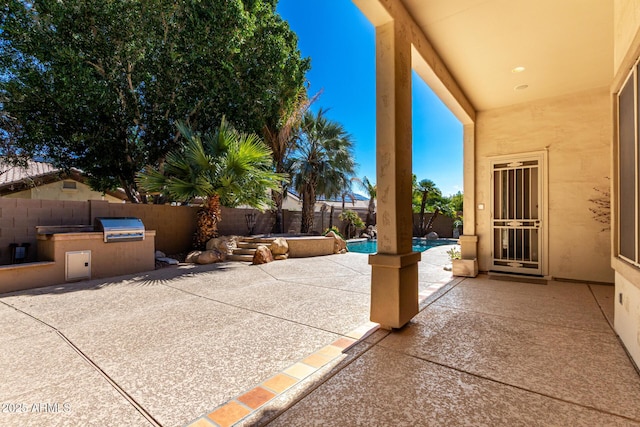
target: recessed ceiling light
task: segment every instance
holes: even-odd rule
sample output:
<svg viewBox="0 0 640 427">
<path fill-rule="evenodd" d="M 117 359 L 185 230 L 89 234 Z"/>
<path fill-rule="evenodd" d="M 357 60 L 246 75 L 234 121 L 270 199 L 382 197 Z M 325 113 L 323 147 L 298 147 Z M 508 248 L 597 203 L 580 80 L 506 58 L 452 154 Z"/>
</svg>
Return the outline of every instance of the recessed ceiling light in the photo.
<svg viewBox="0 0 640 427">
<path fill-rule="evenodd" d="M 525 71 L 525 67 L 521 66 L 516 66 L 518 67 L 515 67 L 511 70 L 513 74 L 514 73 L 519 73 Z"/>
<path fill-rule="evenodd" d="M 518 85 L 513 89 L 518 91 L 527 89 L 530 86 L 526 84 L 521 84 L 523 85 Z"/>
</svg>

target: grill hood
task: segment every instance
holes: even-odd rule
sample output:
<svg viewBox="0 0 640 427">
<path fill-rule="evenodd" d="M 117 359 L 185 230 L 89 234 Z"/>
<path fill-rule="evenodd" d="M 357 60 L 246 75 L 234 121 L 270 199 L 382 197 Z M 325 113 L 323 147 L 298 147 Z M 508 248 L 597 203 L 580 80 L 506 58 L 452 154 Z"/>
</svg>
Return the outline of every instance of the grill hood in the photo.
<svg viewBox="0 0 640 427">
<path fill-rule="evenodd" d="M 95 230 L 103 232 L 103 234 L 105 243 L 136 241 L 144 240 L 145 234 L 145 228 L 141 220 L 141 219 L 133 217 L 99 217 L 95 219 Z"/>
</svg>

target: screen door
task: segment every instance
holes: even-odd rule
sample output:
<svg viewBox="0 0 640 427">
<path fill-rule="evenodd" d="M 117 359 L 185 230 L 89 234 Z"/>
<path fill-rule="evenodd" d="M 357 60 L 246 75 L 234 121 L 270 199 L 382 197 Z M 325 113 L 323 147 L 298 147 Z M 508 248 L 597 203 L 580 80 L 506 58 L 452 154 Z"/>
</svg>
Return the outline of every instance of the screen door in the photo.
<svg viewBox="0 0 640 427">
<path fill-rule="evenodd" d="M 542 159 L 537 156 L 533 158 L 501 162 L 497 161 L 492 162 L 493 199 L 492 214 L 492 270 L 533 275 L 542 275 L 542 228 L 543 224 L 541 204 L 543 187 L 542 172 Z"/>
</svg>

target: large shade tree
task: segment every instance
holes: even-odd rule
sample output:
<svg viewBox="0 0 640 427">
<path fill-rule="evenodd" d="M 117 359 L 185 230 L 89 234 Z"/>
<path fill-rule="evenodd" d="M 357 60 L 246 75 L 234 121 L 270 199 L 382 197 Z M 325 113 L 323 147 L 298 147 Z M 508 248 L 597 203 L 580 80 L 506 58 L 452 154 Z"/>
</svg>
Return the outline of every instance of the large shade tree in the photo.
<svg viewBox="0 0 640 427">
<path fill-rule="evenodd" d="M 295 35 L 275 11 L 277 0 L 212 0 L 190 1 L 156 0 L 7 0 L 0 5 L 0 118 L 12 126 L 2 128 L 0 147 L 10 145 L 22 153 L 44 156 L 61 168 L 78 167 L 93 177 L 90 183 L 97 191 L 122 186 L 132 201 L 140 201 L 134 176 L 145 164 L 160 165 L 167 153 L 178 146 L 179 135 L 174 124 L 180 120 L 196 131 L 208 132 L 226 114 L 240 130 L 261 133 L 265 125 L 279 121 L 281 111 L 291 109 L 304 85 L 309 60 L 301 58 Z"/>
<path fill-rule="evenodd" d="M 297 148 L 291 155 L 292 183 L 302 199 L 302 214 L 301 233 L 307 233 L 313 229 L 315 203 L 318 197 L 322 195 L 328 197 L 334 195 L 338 189 L 342 189 L 354 174 L 356 166 L 353 153 L 353 140 L 341 124 L 327 118 L 324 110 L 320 109 L 317 113 L 306 111 L 301 123 L 301 135 Z"/>
<path fill-rule="evenodd" d="M 203 199 L 203 206 L 198 213 L 198 221 L 194 244 L 198 248 L 203 247 L 209 239 L 217 236 L 217 226 L 221 219 L 220 205 L 231 207 L 247 205 L 263 210 L 271 206 L 269 191 L 277 188 L 280 182 L 286 178 L 281 175 L 273 172 L 271 151 L 256 134 L 243 133 L 235 130 L 223 119 L 219 128 L 211 134 L 200 135 L 184 124 L 177 125 L 183 139 L 179 148 L 168 153 L 162 168 L 148 167 L 137 175 L 138 184 L 148 192 L 159 193 L 174 201 L 187 202 L 197 199 Z"/>
<path fill-rule="evenodd" d="M 303 116 L 313 102 L 317 100 L 322 91 L 318 92 L 313 97 L 309 99 L 305 88 L 300 89 L 293 103 L 289 105 L 283 103 L 280 110 L 279 116 L 277 121 L 273 121 L 265 125 L 263 129 L 264 137 L 265 141 L 272 151 L 275 171 L 278 173 L 289 175 L 291 174 L 291 164 L 288 160 L 296 145 L 300 136 L 300 127 Z M 282 205 L 288 191 L 288 181 L 282 181 L 279 189 L 272 191 L 272 196 L 274 204 L 273 210 L 275 219 L 273 229 L 274 233 L 284 233 L 284 226 Z"/>
</svg>

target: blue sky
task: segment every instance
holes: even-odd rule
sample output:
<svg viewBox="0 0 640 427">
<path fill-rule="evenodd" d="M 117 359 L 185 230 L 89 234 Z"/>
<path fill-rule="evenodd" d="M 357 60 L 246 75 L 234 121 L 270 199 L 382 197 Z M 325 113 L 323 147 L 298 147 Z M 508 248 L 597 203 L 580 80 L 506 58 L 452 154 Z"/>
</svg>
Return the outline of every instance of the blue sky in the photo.
<svg viewBox="0 0 640 427">
<path fill-rule="evenodd" d="M 322 89 L 323 93 L 311 108 L 315 110 L 321 107 L 329 110 L 327 114 L 332 120 L 339 121 L 354 138 L 356 160 L 359 165 L 357 176 L 361 178 L 365 176 L 375 183 L 375 31 L 373 27 L 351 0 L 279 0 L 277 10 L 299 37 L 299 47 L 303 55 L 311 58 L 311 69 L 306 76 L 310 84 L 309 94 L 312 95 Z M 414 74 L 413 81 L 413 171 L 419 179 L 432 179 L 446 196 L 462 190 L 462 125 L 432 92 L 424 82 Z"/>
</svg>

